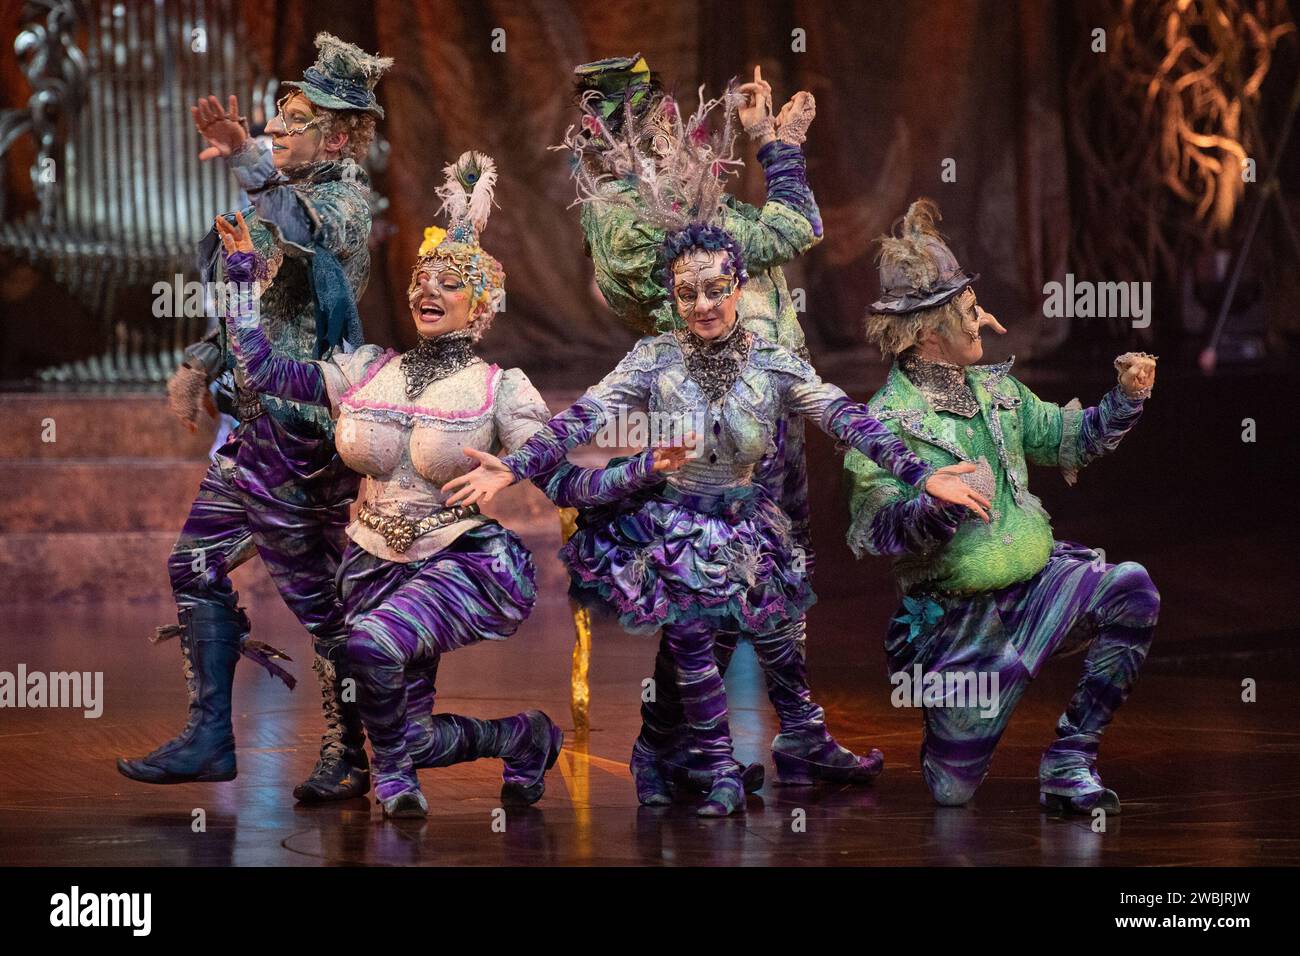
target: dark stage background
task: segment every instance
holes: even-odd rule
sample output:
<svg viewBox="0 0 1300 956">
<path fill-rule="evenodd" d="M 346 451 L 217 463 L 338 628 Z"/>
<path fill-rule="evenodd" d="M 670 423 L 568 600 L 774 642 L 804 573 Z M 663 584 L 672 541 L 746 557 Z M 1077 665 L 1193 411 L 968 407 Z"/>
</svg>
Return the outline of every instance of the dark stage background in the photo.
<svg viewBox="0 0 1300 956">
<path fill-rule="evenodd" d="M 296 79 L 313 58 L 312 37 L 324 29 L 397 59 L 379 90 L 389 151 L 375 184 L 391 204 L 378 229 L 373 278 L 361 308 L 371 340 L 403 346 L 414 339 L 402 302 L 415 249 L 435 214 L 442 164 L 471 147 L 497 158 L 502 180 L 486 241 L 508 272 L 508 310 L 483 345 L 494 361 L 521 365 L 542 384 L 582 385 L 621 355 L 633 338 L 614 324 L 592 289 L 564 154 L 548 151 L 575 116 L 570 95 L 572 65 L 600 57 L 641 51 L 673 91 L 690 103 L 699 81 L 715 91 L 760 63 L 779 103 L 800 88 L 816 94 L 819 111 L 807 145 L 810 175 L 827 224 L 825 242 L 786 270 L 808 297 L 804 323 L 816 359 L 852 353 L 851 379 L 874 382 L 876 360 L 862 344 L 862 311 L 876 295 L 871 243 L 921 193 L 939 200 L 958 256 L 981 274 L 980 301 L 1011 328 L 1005 349 L 1024 360 L 1065 359 L 1081 344 L 1108 358 L 1113 345 L 1200 348 L 1214 291 L 1195 297 L 1213 261 L 1238 247 L 1255 193 L 1233 181 L 1234 153 L 1220 144 L 1196 148 L 1186 138 L 1213 135 L 1266 163 L 1286 113 L 1297 66 L 1291 14 L 1281 1 L 1195 5 L 1182 31 L 1166 36 L 1168 3 L 965 0 L 885 3 L 685 3 L 662 0 L 370 3 L 341 0 L 167 0 L 161 10 L 201 23 L 197 10 L 226 10 L 244 28 L 235 54 L 266 76 Z M 171 274 L 144 275 L 116 296 L 116 317 L 96 318 L 100 297 L 67 289 L 7 254 L 0 296 L 0 380 L 27 379 L 39 368 L 109 349 L 112 336 L 148 313 L 143 288 Z M 1116 322 L 1042 318 L 1043 283 L 1069 272 L 1098 281 L 1153 280 L 1156 303 L 1152 327 L 1140 336 Z M 1268 215 L 1248 259 L 1242 290 L 1268 315 L 1271 351 L 1282 354 L 1295 343 L 1297 250 L 1275 215 Z M 8 220 L 33 208 L 32 142 L 22 135 L 7 153 Z M 33 91 L 9 42 L 0 47 L 3 106 L 24 107 Z M 763 178 L 749 147 L 742 147 L 749 162 L 735 190 L 761 203 Z M 1284 201 L 1293 207 L 1300 148 L 1292 142 L 1283 159 Z M 10 36 L 25 22 L 23 2 L 3 0 L 0 23 Z M 198 136 L 186 125 L 174 153 L 197 169 Z M 1220 8 L 1234 25 L 1211 30 L 1195 24 Z M 1092 52 L 1092 29 L 1107 30 L 1107 53 Z M 1186 80 L 1217 62 L 1202 90 Z M 955 182 L 940 180 L 943 161 L 954 160 Z M 505 51 L 492 52 L 496 29 L 504 30 Z"/>
</svg>

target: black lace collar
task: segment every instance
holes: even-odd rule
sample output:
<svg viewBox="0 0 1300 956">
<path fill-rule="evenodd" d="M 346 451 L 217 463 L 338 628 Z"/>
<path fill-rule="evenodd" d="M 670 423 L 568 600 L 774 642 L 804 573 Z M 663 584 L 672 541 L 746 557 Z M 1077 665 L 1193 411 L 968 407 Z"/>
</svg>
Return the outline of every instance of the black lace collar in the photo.
<svg viewBox="0 0 1300 956">
<path fill-rule="evenodd" d="M 674 333 L 684 358 L 687 374 L 712 401 L 716 401 L 729 392 L 746 364 L 753 341 L 752 333 L 742 328 L 738 319 L 733 329 L 724 336 L 713 340 L 702 339 L 688 329 L 677 329 Z"/>
<path fill-rule="evenodd" d="M 465 331 L 447 333 L 431 339 L 422 338 L 417 346 L 401 355 L 400 364 L 406 379 L 406 391 L 409 398 L 416 399 L 431 382 L 444 378 L 473 364 L 478 358 L 474 351 L 471 334 Z"/>
<path fill-rule="evenodd" d="M 937 411 L 946 411 L 967 418 L 973 417 L 979 410 L 978 401 L 966 381 L 966 372 L 963 367 L 949 363 L 924 360 L 913 351 L 909 350 L 898 357 L 900 370 L 922 393 Z"/>
</svg>

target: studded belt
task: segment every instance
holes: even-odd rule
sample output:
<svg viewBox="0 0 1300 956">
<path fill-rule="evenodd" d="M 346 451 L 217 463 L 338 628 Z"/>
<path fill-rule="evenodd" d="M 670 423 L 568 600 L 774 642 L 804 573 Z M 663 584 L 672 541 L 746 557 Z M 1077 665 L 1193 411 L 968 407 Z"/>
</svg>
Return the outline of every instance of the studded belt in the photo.
<svg viewBox="0 0 1300 956">
<path fill-rule="evenodd" d="M 363 504 L 358 513 L 358 520 L 364 525 L 380 534 L 390 548 L 399 553 L 404 553 L 416 539 L 429 532 L 479 514 L 479 508 L 476 504 L 467 506 L 458 505 L 442 509 L 419 519 L 412 519 L 402 515 L 383 514 L 370 508 L 368 504 Z"/>
<path fill-rule="evenodd" d="M 256 393 L 242 388 L 237 388 L 235 398 L 236 403 L 235 416 L 240 423 L 250 421 L 265 413 L 265 409 Z"/>
</svg>

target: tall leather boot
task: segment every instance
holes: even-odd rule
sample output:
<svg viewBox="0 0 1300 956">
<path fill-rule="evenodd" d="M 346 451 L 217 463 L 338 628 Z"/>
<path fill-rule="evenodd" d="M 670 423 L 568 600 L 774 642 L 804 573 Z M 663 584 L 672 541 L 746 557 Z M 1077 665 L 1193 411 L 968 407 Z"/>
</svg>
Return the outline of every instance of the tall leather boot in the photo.
<svg viewBox="0 0 1300 956">
<path fill-rule="evenodd" d="M 867 756 L 858 756 L 837 743 L 826 728 L 824 710 L 813 701 L 808 684 L 804 645 L 805 620 L 801 618 L 775 631 L 753 637 L 754 647 L 763 670 L 769 697 L 777 712 L 781 729 L 771 745 L 779 781 L 786 785 L 807 785 L 819 780 L 841 783 L 864 784 L 877 777 L 883 768 L 883 754 L 874 748 Z"/>
<path fill-rule="evenodd" d="M 345 686 L 345 682 L 352 676 L 347 661 L 342 659 L 336 664 L 320 653 L 320 647 L 312 664 L 321 685 L 323 711 L 326 729 L 322 737 L 319 758 L 309 778 L 294 789 L 294 798 L 303 803 L 320 803 L 364 796 L 370 789 L 369 762 L 364 747 L 365 735 L 356 698 L 357 682 L 353 679 Z M 343 657 L 341 645 L 337 656 Z"/>
<path fill-rule="evenodd" d="M 179 735 L 142 758 L 118 758 L 117 769 L 125 776 L 136 781 L 155 784 L 229 781 L 237 776 L 235 744 L 231 719 L 231 697 L 235 667 L 240 655 L 241 639 L 250 626 L 242 610 L 223 603 L 202 602 L 178 610 L 179 635 L 190 702 L 187 723 Z"/>
</svg>

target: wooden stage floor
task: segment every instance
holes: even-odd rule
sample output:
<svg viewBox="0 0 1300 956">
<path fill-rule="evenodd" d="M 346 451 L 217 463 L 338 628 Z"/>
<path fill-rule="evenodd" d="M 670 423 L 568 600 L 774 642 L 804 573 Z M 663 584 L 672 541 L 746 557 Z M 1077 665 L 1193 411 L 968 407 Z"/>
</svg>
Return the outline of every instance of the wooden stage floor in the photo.
<svg viewBox="0 0 1300 956">
<path fill-rule="evenodd" d="M 60 445 L 0 450 L 12 459 L 0 486 L 0 671 L 103 671 L 104 713 L 95 720 L 67 710 L 0 710 L 0 864 L 90 865 L 581 864 L 1008 865 L 1300 865 L 1300 605 L 1295 601 L 1297 521 L 1289 499 L 1300 427 L 1277 397 L 1295 395 L 1300 383 L 1291 373 L 1281 377 L 1170 378 L 1118 455 L 1091 468 L 1074 489 L 1046 469 L 1034 470 L 1033 486 L 1053 516 L 1057 536 L 1105 548 L 1109 559 L 1142 561 L 1162 593 L 1161 621 L 1141 681 L 1104 739 L 1100 772 L 1123 799 L 1124 813 L 1095 834 L 1087 821 L 1049 818 L 1037 808 L 1036 765 L 1078 675 L 1080 657 L 1052 661 L 1021 703 L 981 791 L 966 809 L 935 807 L 918 773 L 919 714 L 891 707 L 880 638 L 896 602 L 885 561 L 854 562 L 845 547 L 839 461 L 828 438 L 809 436 L 817 592 L 808 627 L 812 687 L 840 741 L 858 750 L 879 746 L 887 769 L 872 789 L 763 787 L 740 817 L 701 821 L 686 804 L 659 811 L 638 808 L 625 764 L 638 727 L 639 683 L 650 673 L 655 642 L 597 621 L 591 664 L 591 732 L 584 741 L 574 736 L 568 696 L 573 632 L 553 510 L 525 486 L 510 520 L 538 556 L 540 601 L 535 613 L 511 640 L 453 652 L 441 665 L 439 709 L 488 718 L 540 706 L 567 730 L 566 744 L 542 802 L 493 829 L 501 763 L 487 761 L 421 773 L 432 816 L 421 826 L 386 824 L 369 801 L 296 808 L 290 792 L 314 764 L 321 718 L 306 636 L 255 567 L 235 572 L 258 638 L 288 649 L 301 684 L 293 693 L 247 662 L 235 682 L 239 778 L 226 784 L 149 787 L 120 777 L 114 757 L 143 754 L 181 729 L 185 713 L 179 649 L 146 642 L 156 625 L 175 621 L 162 565 L 202 466 L 165 481 L 177 466 L 114 458 L 97 444 L 161 415 L 160 406 L 138 413 L 111 401 L 90 416 L 73 404 L 60 412 Z M 776 728 L 754 657 L 746 646 L 727 678 L 738 757 L 771 763 L 767 749 Z M 1046 397 L 1095 399 L 1109 384 L 1100 372 L 1094 380 L 1040 383 Z M 34 436 L 48 399 L 24 397 L 9 417 Z M 1259 444 L 1239 440 L 1244 415 L 1259 416 Z M 1257 702 L 1241 701 L 1246 679 L 1257 684 Z M 197 441 L 181 461 L 202 460 Z M 207 829 L 191 828 L 201 808 Z"/>
<path fill-rule="evenodd" d="M 508 812 L 504 833 L 493 827 L 501 763 L 486 761 L 420 773 L 432 813 L 424 825 L 386 823 L 367 799 L 315 808 L 295 807 L 289 792 L 314 764 L 319 718 L 315 686 L 304 679 L 293 694 L 247 663 L 240 664 L 236 694 L 239 778 L 231 783 L 152 787 L 126 781 L 114 769 L 116 755 L 143 753 L 182 725 L 184 692 L 176 647 L 150 648 L 143 636 L 166 617 L 167 605 L 10 613 L 3 626 L 6 666 L 17 659 L 33 670 L 78 667 L 105 672 L 105 708 L 98 720 L 70 711 L 6 710 L 0 728 L 0 863 L 14 865 L 564 865 L 568 864 L 889 865 L 1243 865 L 1300 863 L 1300 828 L 1293 810 L 1300 795 L 1300 690 L 1294 677 L 1262 679 L 1259 703 L 1242 704 L 1237 674 L 1196 676 L 1155 667 L 1141 682 L 1106 738 L 1100 767 L 1124 801 L 1124 813 L 1095 834 L 1086 821 L 1051 818 L 1036 807 L 1036 762 L 1075 678 L 1079 657 L 1054 661 L 1020 706 L 984 786 L 966 809 L 933 805 L 918 771 L 919 716 L 890 706 L 876 638 L 864 634 L 858 666 L 811 651 L 813 683 L 835 733 L 850 747 L 878 746 L 886 753 L 886 770 L 874 787 L 764 788 L 749 800 L 747 814 L 719 821 L 697 819 L 688 803 L 661 810 L 638 808 L 625 764 L 637 727 L 637 694 L 653 653 L 653 640 L 622 635 L 610 622 L 598 622 L 592 659 L 592 729 L 586 742 L 575 740 L 566 697 L 571 633 L 566 602 L 552 598 L 510 642 L 466 649 L 444 659 L 439 708 L 485 717 L 540 705 L 566 728 L 566 750 L 549 776 L 546 798 L 528 811 Z M 738 755 L 747 760 L 764 759 L 775 725 L 753 654 L 745 648 L 728 678 Z M 831 600 L 814 609 L 813 630 L 852 636 L 861 612 L 853 601 Z M 263 632 L 292 633 L 296 622 L 275 602 L 265 601 L 249 609 Z M 205 811 L 206 832 L 192 832 L 196 809 Z M 293 667 L 308 678 L 303 654 Z M 792 826 L 803 810 L 805 828 Z"/>
</svg>

